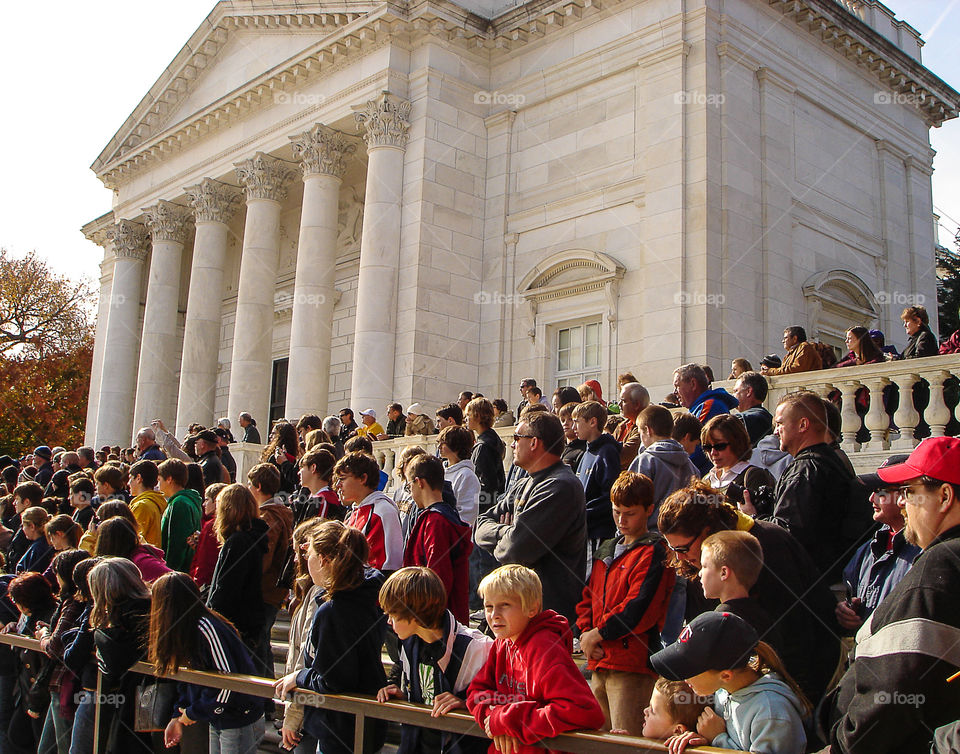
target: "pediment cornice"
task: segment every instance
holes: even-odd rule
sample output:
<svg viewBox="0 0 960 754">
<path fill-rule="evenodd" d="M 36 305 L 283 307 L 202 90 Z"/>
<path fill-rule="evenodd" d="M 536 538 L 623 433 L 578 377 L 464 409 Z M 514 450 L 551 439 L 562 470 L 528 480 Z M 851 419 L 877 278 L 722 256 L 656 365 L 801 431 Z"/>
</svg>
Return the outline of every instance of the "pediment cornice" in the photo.
<svg viewBox="0 0 960 754">
<path fill-rule="evenodd" d="M 534 42 L 565 27 L 628 0 L 532 0 L 489 21 L 448 0 L 412 0 L 408 2 L 346 2 L 338 4 L 273 4 L 255 12 L 256 3 L 245 3 L 241 10 L 228 1 L 219 3 L 123 125 L 91 167 L 105 185 L 114 189 L 138 172 L 253 111 L 272 105 L 277 94 L 290 91 L 391 40 L 408 46 L 429 35 L 488 59 Z M 855 63 L 873 72 L 880 82 L 915 105 L 930 126 L 938 126 L 960 112 L 960 94 L 833 0 L 765 0 L 771 5 Z M 208 68 L 232 32 L 246 30 L 322 33 L 322 39 L 175 124 L 164 125 L 163 119 L 191 90 L 191 84 Z"/>
</svg>

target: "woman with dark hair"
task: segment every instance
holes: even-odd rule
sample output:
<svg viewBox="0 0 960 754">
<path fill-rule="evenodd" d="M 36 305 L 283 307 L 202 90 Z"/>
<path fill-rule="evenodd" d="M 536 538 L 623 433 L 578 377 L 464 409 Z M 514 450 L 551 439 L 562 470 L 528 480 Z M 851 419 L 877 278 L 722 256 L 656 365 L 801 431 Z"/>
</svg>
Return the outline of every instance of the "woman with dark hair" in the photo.
<svg viewBox="0 0 960 754">
<path fill-rule="evenodd" d="M 285 421 L 278 421 L 271 432 L 270 441 L 261 456 L 261 462 L 274 464 L 279 468 L 281 479 L 281 490 L 289 494 L 294 493 L 299 486 L 299 475 L 297 462 L 299 455 L 299 440 L 296 429 L 293 424 Z"/>
<path fill-rule="evenodd" d="M 159 673 L 168 674 L 182 667 L 209 672 L 251 674 L 255 672 L 253 659 L 233 625 L 222 616 L 204 605 L 197 586 L 187 574 L 172 571 L 158 579 L 153 588 L 153 602 L 150 614 L 149 659 Z M 184 727 L 202 721 L 209 723 L 209 750 L 221 754 L 254 754 L 264 734 L 263 703 L 261 699 L 224 689 L 180 683 L 178 687 L 179 697 L 176 705 L 181 714 L 169 722 L 164 734 L 165 745 L 171 747 L 180 742 Z"/>
<path fill-rule="evenodd" d="M 27 751 L 35 750 L 40 736 L 47 707 L 50 701 L 45 682 L 40 677 L 47 660 L 42 652 L 30 649 L 17 649 L 19 672 L 15 689 L 16 705 L 8 729 L 9 742 L 14 746 Z M 32 638 L 41 624 L 49 625 L 57 605 L 50 584 L 38 572 L 24 572 L 13 579 L 8 588 L 8 594 L 22 615 L 18 622 L 9 624 L 2 630 L 6 633 L 16 633 Z"/>
<path fill-rule="evenodd" d="M 214 530 L 221 547 L 214 570 L 206 605 L 224 616 L 236 627 L 247 646 L 253 651 L 258 647 L 266 618 L 262 593 L 263 556 L 268 550 L 268 524 L 259 517 L 257 504 L 251 492 L 242 484 L 231 484 L 221 491 L 217 499 L 216 515 Z"/>
<path fill-rule="evenodd" d="M 868 329 L 860 326 L 855 326 L 846 331 L 845 342 L 848 352 L 845 358 L 833 366 L 837 368 L 884 362 L 883 353 L 873 340 Z"/>
<path fill-rule="evenodd" d="M 839 659 L 839 632 L 833 611 L 836 601 L 806 550 L 784 529 L 773 523 L 756 520 L 739 511 L 707 483 L 699 481 L 673 493 L 662 502 L 658 516 L 658 529 L 665 538 L 672 557 L 672 565 L 687 581 L 686 618 L 688 622 L 701 613 L 712 610 L 718 603 L 705 599 L 698 578 L 701 567 L 701 545 L 708 536 L 722 530 L 748 531 L 759 540 L 764 558 L 763 568 L 751 594 L 768 614 L 779 618 L 777 623 L 782 639 L 784 663 L 811 700 L 820 700 Z"/>
<path fill-rule="evenodd" d="M 42 649 L 51 660 L 47 666 L 47 686 L 49 690 L 50 702 L 41 732 L 39 747 L 40 752 L 68 751 L 71 737 L 72 721 L 72 706 L 64 702 L 62 695 L 65 689 L 68 694 L 74 690 L 74 676 L 67 670 L 63 660 L 66 634 L 79 626 L 84 603 L 78 599 L 76 586 L 73 576 L 76 564 L 90 557 L 84 550 L 70 549 L 59 552 L 54 558 L 51 567 L 58 585 L 58 606 L 49 626 L 40 626 L 34 636 L 40 641 Z"/>
<path fill-rule="evenodd" d="M 60 469 L 54 473 L 44 492 L 45 497 L 57 498 L 57 509 L 54 513 L 71 513 L 71 508 L 69 501 L 70 492 L 69 485 L 69 472 L 65 469 Z"/>
<path fill-rule="evenodd" d="M 739 417 L 731 414 L 722 414 L 711 418 L 701 430 L 701 447 L 714 466 L 703 479 L 712 487 L 725 493 L 729 502 L 739 507 L 745 503 L 744 490 L 748 490 L 755 515 L 763 517 L 772 515 L 773 492 L 777 481 L 768 470 L 749 463 L 753 450 L 745 424 Z M 762 487 L 766 487 L 766 494 L 761 493 Z"/>
<path fill-rule="evenodd" d="M 126 558 L 137 566 L 145 583 L 149 584 L 171 570 L 165 563 L 163 552 L 154 546 L 141 542 L 135 529 L 125 517 L 117 516 L 103 522 L 99 528 L 96 556 Z"/>
</svg>

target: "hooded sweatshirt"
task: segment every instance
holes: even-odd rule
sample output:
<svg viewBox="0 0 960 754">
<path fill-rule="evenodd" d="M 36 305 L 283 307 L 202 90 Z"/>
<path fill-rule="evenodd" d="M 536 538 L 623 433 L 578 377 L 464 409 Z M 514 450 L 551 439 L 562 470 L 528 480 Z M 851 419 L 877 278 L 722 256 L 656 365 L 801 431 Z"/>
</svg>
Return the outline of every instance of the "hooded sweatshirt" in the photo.
<svg viewBox="0 0 960 754">
<path fill-rule="evenodd" d="M 785 470 L 793 460 L 793 456 L 780 449 L 779 437 L 771 434 L 762 438 L 755 447 L 750 459 L 753 464 L 766 469 L 778 480 Z"/>
<path fill-rule="evenodd" d="M 384 579 L 379 571 L 368 569 L 361 584 L 354 589 L 337 591 L 325 602 L 322 594 L 317 597 L 319 605 L 314 618 L 309 643 L 304 650 L 305 667 L 296 676 L 297 687 L 323 694 L 337 694 L 354 693 L 374 695 L 388 683 L 379 653 L 385 636 L 386 622 L 378 603 L 378 595 Z M 351 754 L 354 750 L 354 715 L 308 706 L 304 715 L 304 730 L 318 739 L 320 751 L 326 754 Z M 363 752 L 375 752 L 384 744 L 386 722 L 367 718 Z"/>
<path fill-rule="evenodd" d="M 587 443 L 587 448 L 580 460 L 577 475 L 583 485 L 586 502 L 587 536 L 590 540 L 599 540 L 612 538 L 616 532 L 611 510 L 610 490 L 620 473 L 620 458 L 621 446 L 613 436 L 602 432 L 597 438 Z"/>
<path fill-rule="evenodd" d="M 655 530 L 658 512 L 661 503 L 667 496 L 689 484 L 691 477 L 700 477 L 698 470 L 677 440 L 670 439 L 653 442 L 649 448 L 643 448 L 628 470 L 646 475 L 654 484 L 654 508 L 647 526 Z"/>
<path fill-rule="evenodd" d="M 381 491 L 374 491 L 352 508 L 344 524 L 358 529 L 364 533 L 370 547 L 369 564 L 376 569 L 388 572 L 392 572 L 402 567 L 404 550 L 399 511 L 394 501 Z"/>
<path fill-rule="evenodd" d="M 162 538 L 161 529 L 161 522 L 163 514 L 167 506 L 167 501 L 159 491 L 148 490 L 134 497 L 130 504 L 130 508 L 139 526 L 141 535 L 145 542 L 156 547 L 161 547 Z"/>
<path fill-rule="evenodd" d="M 166 564 L 172 569 L 188 573 L 194 552 L 187 544 L 187 537 L 199 529 L 202 512 L 200 494 L 194 490 L 184 488 L 175 493 L 169 499 L 161 521 L 161 545 L 166 557 Z"/>
<path fill-rule="evenodd" d="M 599 729 L 604 723 L 604 714 L 579 669 L 571 658 L 572 634 L 567 620 L 552 610 L 545 610 L 532 618 L 526 628 L 515 640 L 497 639 L 485 663 L 469 686 L 467 693 L 467 708 L 482 729 L 489 717 L 491 734 L 511 736 L 521 741 L 520 754 L 535 754 L 545 751 L 533 745 L 538 741 L 577 729 Z M 494 754 L 495 748 L 491 742 L 489 753 Z"/>
<path fill-rule="evenodd" d="M 472 460 L 466 459 L 447 467 L 445 471 L 445 479 L 450 482 L 453 488 L 456 500 L 456 509 L 463 522 L 472 527 L 475 523 L 479 512 L 481 485 Z"/>
<path fill-rule="evenodd" d="M 419 512 L 406 543 L 403 562 L 403 566 L 423 566 L 431 569 L 439 576 L 444 585 L 447 596 L 447 607 L 460 622 L 467 623 L 469 618 L 469 557 L 473 548 L 471 528 L 460 517 L 455 509 L 443 500 L 433 504 Z"/>
<path fill-rule="evenodd" d="M 775 673 L 768 673 L 753 683 L 733 693 L 721 689 L 716 692 L 714 708 L 718 715 L 723 717 L 727 727 L 726 731 L 713 739 L 711 745 L 720 748 L 751 752 L 755 754 L 803 754 L 806 749 L 806 736 L 803 721 L 805 712 L 799 699 L 790 687 Z"/>
</svg>

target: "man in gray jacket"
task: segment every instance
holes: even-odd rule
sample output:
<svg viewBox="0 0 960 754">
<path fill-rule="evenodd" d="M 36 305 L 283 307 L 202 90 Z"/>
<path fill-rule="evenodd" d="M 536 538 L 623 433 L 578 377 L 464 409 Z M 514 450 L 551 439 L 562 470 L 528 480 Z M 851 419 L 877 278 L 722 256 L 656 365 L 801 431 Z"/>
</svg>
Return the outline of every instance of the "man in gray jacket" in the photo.
<svg viewBox="0 0 960 754">
<path fill-rule="evenodd" d="M 547 412 L 536 412 L 522 419 L 513 437 L 514 463 L 530 475 L 508 489 L 497 504 L 479 516 L 476 526 L 475 543 L 490 553 L 502 564 L 520 564 L 531 568 L 539 575 L 543 586 L 543 609 L 552 609 L 564 616 L 573 624 L 575 620 L 575 608 L 582 595 L 586 564 L 586 520 L 584 490 L 579 480 L 560 458 L 564 443 L 564 431 L 559 418 Z"/>
</svg>

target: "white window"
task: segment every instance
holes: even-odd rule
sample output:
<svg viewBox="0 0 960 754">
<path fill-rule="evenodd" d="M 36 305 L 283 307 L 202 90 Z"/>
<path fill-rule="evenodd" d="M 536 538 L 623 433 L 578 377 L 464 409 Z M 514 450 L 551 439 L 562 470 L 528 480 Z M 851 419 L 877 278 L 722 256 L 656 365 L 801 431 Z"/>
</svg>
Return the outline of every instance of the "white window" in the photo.
<svg viewBox="0 0 960 754">
<path fill-rule="evenodd" d="M 558 387 L 569 386 L 577 387 L 590 379 L 599 379 L 601 354 L 601 321 L 595 321 L 560 327 L 556 332 L 555 383 Z"/>
</svg>

